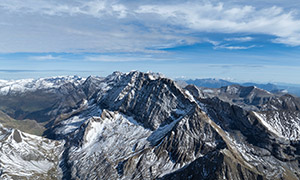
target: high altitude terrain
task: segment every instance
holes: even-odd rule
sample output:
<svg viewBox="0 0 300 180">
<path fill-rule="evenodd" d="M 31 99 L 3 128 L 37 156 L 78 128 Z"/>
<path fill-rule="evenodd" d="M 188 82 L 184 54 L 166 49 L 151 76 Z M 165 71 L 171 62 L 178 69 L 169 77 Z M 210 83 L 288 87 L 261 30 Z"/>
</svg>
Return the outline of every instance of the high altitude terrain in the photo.
<svg viewBox="0 0 300 180">
<path fill-rule="evenodd" d="M 247 87 L 232 85 L 216 89 L 203 88 L 192 85 L 181 87 L 175 82 L 158 74 L 133 71 L 129 73 L 114 72 L 106 78 L 96 77 L 81 78 L 76 76 L 50 78 L 34 80 L 0 81 L 0 97 L 1 123 L 5 126 L 0 126 L 0 175 L 2 179 L 114 179 L 300 179 L 300 110 L 300 99 L 291 95 L 282 93 L 274 94 L 253 86 Z M 25 128 L 21 123 L 27 124 L 32 122 L 32 126 Z M 39 129 L 38 133 L 33 130 L 33 125 Z M 43 133 L 44 137 L 36 136 Z M 38 135 L 32 135 L 27 133 L 34 133 Z"/>
<path fill-rule="evenodd" d="M 295 95 L 299 97 L 300 95 L 300 87 L 297 87 L 300 85 L 292 84 L 277 83 L 275 84 L 270 83 L 264 84 L 253 83 L 251 82 L 245 83 L 241 83 L 233 82 L 221 79 L 209 78 L 205 79 L 199 79 L 191 80 L 193 79 L 185 80 L 177 80 L 177 83 L 186 85 L 188 84 L 192 84 L 200 87 L 215 88 L 220 88 L 224 86 L 236 85 L 247 86 L 255 86 L 262 89 L 266 90 L 270 92 L 276 93 L 281 92 L 289 93 Z"/>
</svg>

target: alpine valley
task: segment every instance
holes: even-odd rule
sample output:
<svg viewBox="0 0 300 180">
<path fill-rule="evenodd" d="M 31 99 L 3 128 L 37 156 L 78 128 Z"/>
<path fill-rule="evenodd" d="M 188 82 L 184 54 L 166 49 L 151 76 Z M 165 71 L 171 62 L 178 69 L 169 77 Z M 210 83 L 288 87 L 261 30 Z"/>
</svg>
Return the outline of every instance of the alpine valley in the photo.
<svg viewBox="0 0 300 180">
<path fill-rule="evenodd" d="M 125 179 L 208 179 L 212 180 L 225 179 L 235 180 L 246 179 L 283 179 L 287 180 L 300 179 L 300 98 L 280 91 L 272 93 L 254 86 L 229 85 L 218 88 L 198 87 L 194 85 L 180 85 L 174 81 L 165 77 L 161 74 L 134 71 L 127 73 L 115 72 L 105 78 L 92 76 L 85 78 L 74 76 L 7 81 L 0 79 L 0 179 Z"/>
</svg>

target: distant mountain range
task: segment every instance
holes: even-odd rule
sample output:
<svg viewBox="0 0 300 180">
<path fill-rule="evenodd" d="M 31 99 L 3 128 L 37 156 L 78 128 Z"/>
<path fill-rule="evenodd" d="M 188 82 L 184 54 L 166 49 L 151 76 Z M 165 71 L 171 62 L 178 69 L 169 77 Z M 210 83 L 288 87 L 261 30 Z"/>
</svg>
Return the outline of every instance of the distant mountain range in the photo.
<svg viewBox="0 0 300 180">
<path fill-rule="evenodd" d="M 83 78 L 75 76 L 9 81 L 0 81 L 0 179 L 61 179 L 65 180 L 74 179 L 132 179 L 136 180 L 143 179 L 149 180 L 156 179 L 174 180 L 187 179 L 221 180 L 226 179 L 232 180 L 249 179 L 300 179 L 300 98 L 284 93 L 273 93 L 255 86 L 243 86 L 235 84 L 224 86 L 224 80 L 217 83 L 220 88 L 199 87 L 191 84 L 182 86 L 172 80 L 155 73 L 144 73 L 136 71 L 125 73 L 115 72 L 106 77 L 93 77 Z"/>
<path fill-rule="evenodd" d="M 221 79 L 209 78 L 205 78 L 207 79 L 199 79 L 191 80 L 193 79 L 185 80 L 179 80 L 181 84 L 184 82 L 188 84 L 192 84 L 197 86 L 199 87 L 216 88 L 220 88 L 224 86 L 228 86 L 236 84 L 244 86 L 255 86 L 262 89 L 272 92 L 284 92 L 296 95 L 296 96 L 300 96 L 300 86 L 285 84 L 275 84 L 269 83 L 265 84 L 251 83 L 253 82 L 241 83 L 233 82 Z"/>
</svg>

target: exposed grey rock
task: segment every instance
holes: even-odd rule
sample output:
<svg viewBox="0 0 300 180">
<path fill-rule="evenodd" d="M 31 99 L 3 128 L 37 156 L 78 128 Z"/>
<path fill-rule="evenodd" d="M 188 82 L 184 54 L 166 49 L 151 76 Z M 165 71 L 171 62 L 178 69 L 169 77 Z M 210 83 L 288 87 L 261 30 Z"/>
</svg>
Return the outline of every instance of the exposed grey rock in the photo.
<svg viewBox="0 0 300 180">
<path fill-rule="evenodd" d="M 60 167 L 61 173 L 57 169 L 53 172 L 57 178 L 68 179 L 234 179 L 300 179 L 300 127 L 299 98 L 286 94 L 274 94 L 256 87 L 244 87 L 237 85 L 233 85 L 217 89 L 205 88 L 200 88 L 190 85 L 184 88 L 173 81 L 158 74 L 133 71 L 128 73 L 115 72 L 106 78 L 94 77 L 89 77 L 85 80 L 56 83 L 54 88 L 39 88 L 35 90 L 23 91 L 17 95 L 7 94 L 0 97 L 7 100 L 13 99 L 14 103 L 7 109 L 13 110 L 14 104 L 33 99 L 32 107 L 36 107 L 40 101 L 35 99 L 52 97 L 42 109 L 27 111 L 12 111 L 9 115 L 21 118 L 26 117 L 36 117 L 36 121 L 48 122 L 45 135 L 52 140 L 43 139 L 44 141 L 57 142 L 60 148 L 65 140 L 63 149 L 55 151 L 60 159 L 53 160 L 54 164 Z M 15 143 L 20 144 L 28 141 L 21 131 L 10 131 L 4 128 L 0 129 L 4 139 L 11 136 Z M 44 146 L 37 151 L 29 155 L 21 156 L 23 160 L 31 160 L 38 161 L 43 160 Z M 1 167 L 1 174 L 5 174 L 6 169 Z"/>
</svg>

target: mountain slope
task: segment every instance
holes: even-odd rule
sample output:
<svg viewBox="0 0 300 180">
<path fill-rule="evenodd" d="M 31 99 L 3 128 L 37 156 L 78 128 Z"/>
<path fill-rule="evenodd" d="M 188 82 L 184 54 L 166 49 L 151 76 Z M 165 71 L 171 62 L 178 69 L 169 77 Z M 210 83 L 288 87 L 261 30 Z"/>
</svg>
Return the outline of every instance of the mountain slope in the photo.
<svg viewBox="0 0 300 180">
<path fill-rule="evenodd" d="M 63 83 L 50 91 L 57 98 L 49 105 L 47 100 L 47 108 L 42 110 L 49 117 L 43 121 L 43 116 L 37 116 L 37 121 L 47 122 L 45 136 L 51 139 L 49 143 L 57 142 L 57 153 L 51 169 L 59 163 L 60 171 L 54 168 L 56 177 L 65 179 L 187 179 L 300 179 L 300 172 L 299 113 L 299 98 L 290 95 L 280 94 L 274 94 L 256 87 L 246 87 L 235 85 L 219 88 L 199 88 L 192 85 L 182 88 L 173 81 L 158 74 L 133 71 L 128 73 L 115 72 L 105 78 L 91 77 L 77 83 Z M 49 89 L 39 89 L 35 91 L 26 90 L 16 96 L 16 102 L 27 100 L 28 96 L 39 92 L 49 97 Z M 45 145 L 38 152 L 48 152 Z M 15 95 L 7 94 L 1 97 L 11 98 Z M 41 110 L 32 110 L 31 115 Z M 44 140 L 37 140 L 33 142 L 39 142 Z M 23 135 L 18 134 L 24 139 Z"/>
<path fill-rule="evenodd" d="M 191 93 L 182 89 L 170 80 L 162 78 L 149 78 L 149 74 L 134 72 L 125 74 L 116 73 L 105 80 L 105 90 L 98 94 L 94 106 L 100 109 L 98 115 L 94 114 L 91 118 L 84 120 L 79 129 L 71 133 L 71 139 L 76 141 L 69 144 L 68 157 L 65 157 L 66 163 L 71 170 L 64 177 L 78 177 L 91 178 L 99 176 L 105 179 L 117 178 L 122 179 L 150 179 L 170 176 L 164 176 L 194 162 L 214 152 L 219 154 L 213 158 L 221 159 L 224 164 L 219 169 L 241 167 L 239 171 L 228 171 L 227 175 L 231 174 L 232 179 L 238 178 L 263 177 L 267 178 L 274 177 L 278 178 L 297 177 L 293 172 L 296 168 L 297 161 L 290 159 L 290 157 L 299 157 L 294 153 L 283 153 L 289 148 L 297 148 L 295 144 L 290 145 L 270 130 L 255 114 L 236 105 L 232 105 L 222 101 L 212 101 L 208 98 L 200 99 Z M 253 92 L 246 89 L 246 91 L 237 91 L 238 97 L 246 99 Z M 271 96 L 268 92 L 257 89 L 256 95 L 265 94 Z M 222 178 L 221 174 L 226 174 L 223 169 L 216 177 Z M 229 164 L 229 158 L 235 159 L 235 163 Z M 130 134 L 132 130 L 137 133 L 133 138 Z M 88 174 L 91 170 L 95 174 Z M 289 163 L 284 162 L 289 159 Z M 241 172 L 245 173 L 242 177 Z M 88 139 L 92 139 L 91 143 Z"/>
<path fill-rule="evenodd" d="M 63 148 L 63 142 L 55 141 L 44 138 L 37 136 L 28 134 L 15 129 L 10 129 L 4 128 L 0 123 L 0 175 L 1 179 L 59 179 L 62 177 L 62 173 L 59 167 L 59 161 Z"/>
<path fill-rule="evenodd" d="M 288 88 L 288 86 L 282 87 L 284 86 L 278 86 L 274 84 L 269 83 L 265 84 L 251 83 L 253 82 L 241 83 L 233 82 L 221 79 L 209 78 L 205 79 L 197 79 L 193 80 L 191 79 L 184 81 L 188 84 L 193 85 L 200 87 L 211 88 L 219 88 L 227 86 L 237 85 L 246 86 L 255 86 L 261 89 L 272 92 L 279 92 L 283 90 L 287 90 Z"/>
<path fill-rule="evenodd" d="M 215 130 L 210 124 L 208 117 L 193 103 L 192 98 L 181 89 L 171 80 L 159 77 L 155 77 L 151 74 L 147 74 L 136 72 L 125 74 L 120 74 L 116 73 L 106 79 L 105 84 L 110 87 L 105 87 L 103 93 L 98 93 L 97 101 L 91 101 L 90 108 L 98 107 L 100 109 L 95 113 L 83 120 L 81 126 L 68 135 L 68 147 L 65 159 L 65 166 L 71 170 L 65 173 L 65 177 L 81 178 L 88 179 L 94 178 L 100 175 L 105 179 L 113 179 L 117 178 L 124 179 L 138 179 L 142 178 L 147 179 L 152 179 L 177 169 L 217 147 L 223 147 L 225 144 Z M 57 129 L 62 126 L 60 122 L 53 130 L 60 133 Z M 74 116 L 61 122 L 68 122 L 76 116 Z M 190 130 L 185 130 L 188 125 Z M 191 146 L 186 146 L 189 144 L 194 144 Z M 85 113 L 86 109 L 81 112 Z"/>
<path fill-rule="evenodd" d="M 35 80 L 24 80 L 10 81 L 0 84 L 0 93 L 0 109 L 2 111 L 11 117 L 18 120 L 30 119 L 42 124 L 46 124 L 58 118 L 61 114 L 70 112 L 80 104 L 89 94 L 84 91 L 89 88 L 87 84 L 89 80 L 75 76 L 70 76 L 66 77 L 43 78 Z M 98 79 L 96 77 L 92 79 Z M 45 127 L 52 125 L 50 124 Z"/>
<path fill-rule="evenodd" d="M 234 84 L 238 84 L 233 82 L 232 82 L 221 79 L 209 78 L 205 79 L 198 79 L 192 80 L 192 79 L 184 81 L 188 84 L 192 84 L 197 86 L 200 87 L 215 88 L 219 88 L 225 86 L 233 85 Z"/>
<path fill-rule="evenodd" d="M 266 179 L 262 175 L 257 172 L 254 172 L 239 163 L 235 159 L 233 155 L 227 149 L 222 151 L 217 151 L 208 153 L 204 156 L 197 159 L 185 167 L 181 169 L 169 174 L 164 176 L 159 179 L 166 180 L 171 179 L 173 180 L 190 179 L 190 180 L 195 179 L 209 179 L 207 180 L 224 179 Z"/>
<path fill-rule="evenodd" d="M 40 124 L 33 120 L 26 119 L 24 120 L 16 120 L 10 117 L 6 114 L 1 111 L 0 112 L 0 125 L 1 123 L 4 127 L 18 129 L 24 132 L 37 135 L 42 135 L 45 130 L 45 128 Z"/>
<path fill-rule="evenodd" d="M 279 99 L 285 99 L 286 95 L 279 97 L 274 95 L 271 101 L 279 103 L 276 108 L 274 105 L 270 106 L 267 112 L 271 115 L 275 115 L 279 112 L 282 111 L 286 112 L 285 119 L 271 117 L 268 121 L 262 118 L 260 114 L 265 113 L 264 108 L 254 112 L 252 108 L 242 108 L 248 104 L 239 105 L 239 103 L 235 103 L 222 101 L 219 97 L 205 98 L 199 96 L 199 88 L 191 86 L 187 87 L 199 102 L 213 120 L 223 129 L 233 145 L 238 148 L 239 152 L 247 163 L 255 165 L 257 171 L 268 177 L 284 178 L 289 177 L 299 178 L 299 174 L 297 173 L 299 154 L 299 142 L 294 140 L 299 137 L 298 125 L 299 123 L 299 112 L 294 108 L 293 110 L 294 116 L 290 116 L 291 111 L 286 109 L 282 105 L 286 101 L 282 101 Z M 279 127 L 293 133 L 282 134 L 276 127 Z M 295 103 L 289 103 L 296 105 L 298 100 L 294 99 Z M 229 95 L 233 95 L 232 91 L 230 91 Z M 233 91 L 237 94 L 241 91 Z M 266 101 L 267 105 L 269 105 L 269 101 Z M 294 126 L 292 129 L 290 125 Z M 278 126 L 274 126 L 275 123 Z"/>
</svg>

